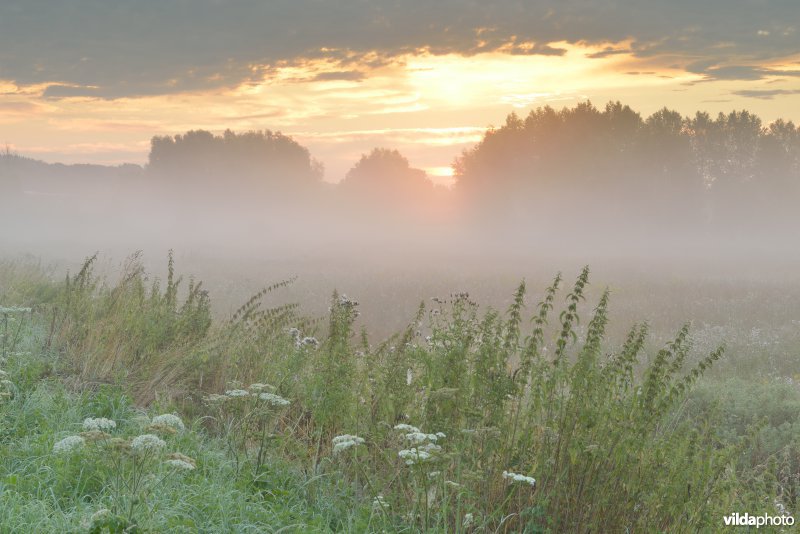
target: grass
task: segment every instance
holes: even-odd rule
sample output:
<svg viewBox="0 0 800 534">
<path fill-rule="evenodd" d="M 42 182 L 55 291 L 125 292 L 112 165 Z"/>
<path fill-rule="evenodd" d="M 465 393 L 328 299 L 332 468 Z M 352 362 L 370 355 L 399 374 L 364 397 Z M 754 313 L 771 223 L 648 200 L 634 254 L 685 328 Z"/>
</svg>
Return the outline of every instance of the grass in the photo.
<svg viewBox="0 0 800 534">
<path fill-rule="evenodd" d="M 209 296 L 198 282 L 177 277 L 171 255 L 164 283 L 150 278 L 134 256 L 113 285 L 93 274 L 94 258 L 59 283 L 47 278 L 40 267 L 6 264 L 0 267 L 0 303 L 33 309 L 14 313 L 15 337 L 4 334 L 8 394 L 0 406 L 0 531 L 220 531 L 478 532 L 721 531 L 722 516 L 736 511 L 777 515 L 779 507 L 796 510 L 800 451 L 799 392 L 795 384 L 776 380 L 754 383 L 733 377 L 702 378 L 724 355 L 706 334 L 697 344 L 689 325 L 679 326 L 671 339 L 652 350 L 650 327 L 641 317 L 618 344 L 608 334 L 610 293 L 587 302 L 589 271 L 585 268 L 568 288 L 559 275 L 533 302 L 521 283 L 504 311 L 482 309 L 463 292 L 422 304 L 406 329 L 378 343 L 356 327 L 360 303 L 334 292 L 326 321 L 304 318 L 296 305 L 268 305 L 269 297 L 293 280 L 264 288 L 223 321 L 212 318 Z M 104 436 L 85 435 L 86 444 L 68 455 L 53 452 L 57 441 L 80 433 L 83 420 L 108 417 L 118 425 Z M 158 452 L 143 454 L 130 449 L 137 435 L 155 433 L 166 443 Z M 178 413 L 187 427 L 176 434 L 150 422 L 159 413 Z M 177 474 L 165 461 L 178 451 L 196 467 Z"/>
</svg>

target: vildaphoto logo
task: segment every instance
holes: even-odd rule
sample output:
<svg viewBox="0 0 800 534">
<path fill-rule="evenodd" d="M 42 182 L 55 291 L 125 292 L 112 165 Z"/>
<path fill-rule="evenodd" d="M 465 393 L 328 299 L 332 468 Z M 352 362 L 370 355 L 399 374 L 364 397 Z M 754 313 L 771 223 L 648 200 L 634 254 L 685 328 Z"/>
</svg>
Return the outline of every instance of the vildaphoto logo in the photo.
<svg viewBox="0 0 800 534">
<path fill-rule="evenodd" d="M 757 528 L 764 526 L 793 526 L 795 522 L 794 517 L 787 514 L 772 516 L 767 514 L 759 515 L 751 515 L 748 513 L 741 514 L 737 512 L 723 517 L 724 526 L 754 526 Z"/>
</svg>

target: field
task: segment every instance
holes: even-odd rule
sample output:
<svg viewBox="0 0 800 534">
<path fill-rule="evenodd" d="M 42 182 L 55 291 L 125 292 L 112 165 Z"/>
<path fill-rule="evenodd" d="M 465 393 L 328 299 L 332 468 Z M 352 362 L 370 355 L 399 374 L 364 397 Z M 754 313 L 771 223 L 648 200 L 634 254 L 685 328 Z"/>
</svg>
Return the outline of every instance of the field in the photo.
<svg viewBox="0 0 800 534">
<path fill-rule="evenodd" d="M 788 268 L 772 277 L 755 271 L 735 277 L 723 269 L 654 271 L 649 277 L 600 262 L 597 272 L 574 265 L 562 273 L 545 261 L 527 274 L 512 263 L 459 278 L 445 266 L 396 269 L 376 264 L 357 273 L 349 266 L 232 265 L 170 256 L 166 265 L 146 265 L 138 255 L 119 265 L 92 258 L 69 269 L 11 260 L 0 265 L 0 318 L 2 386 L 0 395 L 0 529 L 4 532 L 327 532 L 688 532 L 724 530 L 723 517 L 735 512 L 783 517 L 795 513 L 800 485 L 800 377 L 797 372 L 800 289 Z M 190 261 L 198 278 L 177 274 Z M 258 286 L 268 275 L 275 285 Z"/>
</svg>

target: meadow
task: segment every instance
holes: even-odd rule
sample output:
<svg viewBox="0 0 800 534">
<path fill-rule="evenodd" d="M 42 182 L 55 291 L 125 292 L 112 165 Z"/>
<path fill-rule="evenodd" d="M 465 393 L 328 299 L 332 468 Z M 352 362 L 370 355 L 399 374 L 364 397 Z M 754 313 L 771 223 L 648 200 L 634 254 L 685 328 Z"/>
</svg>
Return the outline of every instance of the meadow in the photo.
<svg viewBox="0 0 800 534">
<path fill-rule="evenodd" d="M 735 512 L 781 516 L 795 514 L 800 486 L 800 376 L 796 375 L 798 301 L 794 284 L 721 280 L 678 284 L 671 279 L 616 282 L 604 267 L 600 276 L 583 267 L 515 280 L 509 272 L 485 287 L 470 279 L 450 280 L 451 293 L 430 294 L 446 286 L 429 277 L 414 290 L 385 276 L 345 283 L 361 292 L 356 298 L 334 290 L 336 275 L 310 283 L 290 277 L 247 294 L 217 281 L 210 293 L 198 279 L 180 276 L 171 253 L 165 268 L 153 271 L 134 255 L 115 273 L 98 274 L 96 256 L 68 274 L 27 260 L 0 263 L 0 532 L 709 532 L 724 530 L 722 517 Z"/>
</svg>

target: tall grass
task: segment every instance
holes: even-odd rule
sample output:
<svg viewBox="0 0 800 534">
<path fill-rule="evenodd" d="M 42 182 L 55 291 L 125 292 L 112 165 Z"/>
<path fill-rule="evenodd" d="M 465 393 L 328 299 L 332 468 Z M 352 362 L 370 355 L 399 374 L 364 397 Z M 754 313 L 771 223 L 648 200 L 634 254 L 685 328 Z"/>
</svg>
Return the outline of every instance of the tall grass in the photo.
<svg viewBox="0 0 800 534">
<path fill-rule="evenodd" d="M 326 322 L 302 317 L 295 305 L 268 306 L 265 299 L 294 280 L 282 282 L 257 293 L 226 320 L 212 322 L 208 294 L 192 279 L 184 286 L 169 257 L 166 282 L 150 279 L 135 255 L 113 286 L 93 274 L 93 259 L 50 291 L 39 291 L 36 318 L 41 329 L 42 348 L 55 370 L 73 389 L 90 398 L 106 384 L 121 386 L 137 406 L 178 407 L 208 439 L 217 439 L 236 476 L 260 503 L 276 492 L 274 462 L 287 463 L 306 473 L 301 491 L 312 504 L 335 492 L 337 507 L 348 502 L 373 509 L 357 530 L 479 532 L 703 531 L 719 528 L 721 517 L 734 509 L 767 510 L 777 500 L 793 508 L 798 493 L 787 486 L 794 458 L 757 471 L 745 460 L 760 437 L 752 422 L 735 435 L 720 433 L 716 413 L 689 397 L 703 373 L 723 355 L 721 347 L 706 355 L 692 354 L 689 325 L 680 327 L 671 342 L 651 351 L 646 321 L 632 326 L 623 345 L 611 348 L 606 338 L 611 296 L 606 290 L 594 304 L 585 302 L 590 270 L 584 269 L 566 292 L 559 275 L 532 306 L 525 283 L 517 287 L 507 311 L 483 310 L 464 292 L 422 303 L 406 330 L 378 344 L 357 329 L 358 302 L 334 292 Z M 337 512 L 328 517 L 328 529 L 354 529 L 353 517 Z M 262 402 L 277 398 L 289 399 L 290 404 L 274 410 Z M 777 463 L 778 448 L 760 459 Z"/>
</svg>

